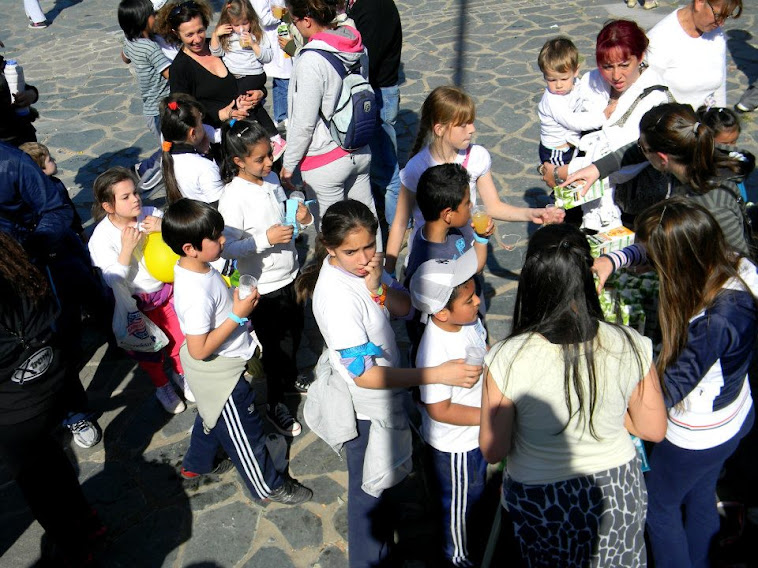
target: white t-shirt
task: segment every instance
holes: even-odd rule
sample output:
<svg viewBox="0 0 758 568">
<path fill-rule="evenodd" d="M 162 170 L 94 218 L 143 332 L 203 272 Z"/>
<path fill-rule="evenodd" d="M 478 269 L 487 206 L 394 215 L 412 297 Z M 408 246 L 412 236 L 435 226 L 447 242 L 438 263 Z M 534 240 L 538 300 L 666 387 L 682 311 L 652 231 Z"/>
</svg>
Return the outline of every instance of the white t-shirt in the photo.
<svg viewBox="0 0 758 568">
<path fill-rule="evenodd" d="M 174 305 L 182 331 L 185 335 L 201 335 L 216 329 L 227 319 L 233 308 L 233 299 L 232 292 L 226 285 L 217 270 L 211 267 L 207 273 L 199 273 L 182 268 L 177 264 L 174 270 L 175 275 L 174 286 Z M 253 356 L 257 343 L 247 326 L 238 326 L 214 353 L 225 357 L 249 359 Z"/>
<path fill-rule="evenodd" d="M 323 263 L 313 295 L 313 314 L 329 351 L 331 366 L 350 384 L 354 382 L 341 361 L 339 350 L 355 347 L 371 342 L 382 350 L 382 355 L 374 358 L 377 366 L 398 367 L 400 359 L 395 337 L 389 319 L 389 311 L 372 300 L 364 279 L 349 273 L 342 269 L 331 265 L 328 256 Z"/>
<path fill-rule="evenodd" d="M 652 341 L 628 327 L 624 329 L 633 340 L 631 346 L 622 330 L 601 321 L 594 345 L 597 396 L 593 422 L 598 439 L 593 438 L 589 429 L 589 398 L 585 396 L 585 414 L 581 419 L 577 412 L 570 420 L 564 392 L 564 366 L 561 346 L 549 342 L 539 334 L 524 334 L 494 346 L 484 360 L 501 392 L 515 404 L 516 410 L 513 428 L 512 449 L 508 456 L 507 469 L 513 480 L 527 484 L 552 483 L 599 472 L 628 463 L 635 455 L 635 448 L 624 426 L 624 418 L 632 392 L 649 369 L 652 361 Z M 582 377 L 588 377 L 583 355 L 579 364 Z M 578 401 L 572 387 L 572 409 L 576 412 Z M 585 382 L 585 394 L 589 387 Z"/>
<path fill-rule="evenodd" d="M 649 43 L 647 59 L 651 69 L 655 69 L 669 88 L 677 102 L 690 105 L 695 109 L 708 102 L 713 106 L 726 106 L 726 41 L 721 26 L 696 38 L 687 35 L 678 20 L 677 9 L 663 19 L 648 32 Z"/>
<path fill-rule="evenodd" d="M 164 283 L 151 276 L 146 267 L 143 255 L 146 238 L 144 237 L 135 249 L 128 267 L 119 263 L 118 258 L 122 249 L 121 238 L 122 231 L 114 225 L 106 216 L 96 226 L 88 243 L 89 250 L 93 265 L 100 269 L 107 284 L 112 287 L 113 282 L 117 280 L 125 280 L 130 291 L 134 293 L 150 293 L 158 291 Z M 163 213 L 159 209 L 149 206 L 143 206 L 142 211 L 134 225 L 136 226 L 144 220 L 147 216 L 162 217 Z"/>
<path fill-rule="evenodd" d="M 258 289 L 261 295 L 280 289 L 294 280 L 297 275 L 299 267 L 297 253 L 293 239 L 289 243 L 271 245 L 265 232 L 272 226 L 284 221 L 286 196 L 276 174 L 272 172 L 263 181 L 263 185 L 258 185 L 237 177 L 227 184 L 219 201 L 218 208 L 225 220 L 227 241 L 225 245 L 224 256 L 238 259 L 238 269 L 241 274 L 249 274 L 258 279 Z"/>
<path fill-rule="evenodd" d="M 219 201 L 224 188 L 224 184 L 221 179 L 218 165 L 212 160 L 195 153 L 171 154 L 174 162 L 174 174 L 182 196 L 208 203 Z"/>
<path fill-rule="evenodd" d="M 476 182 L 479 178 L 491 170 L 491 158 L 489 152 L 481 145 L 471 144 L 467 162 L 466 159 L 466 150 L 459 151 L 454 162 L 462 165 L 466 161 L 465 168 L 469 174 L 470 198 L 473 207 L 477 204 Z M 420 177 L 428 168 L 442 164 L 433 159 L 428 146 L 426 146 L 410 159 L 404 169 L 400 171 L 400 178 L 402 185 L 415 195 Z M 413 208 L 414 227 L 408 243 L 412 243 L 415 233 L 425 222 L 422 214 L 417 204 Z"/>
<path fill-rule="evenodd" d="M 546 87 L 538 107 L 538 115 L 540 122 L 540 143 L 548 149 L 556 149 L 568 143 L 577 147 L 579 143 L 579 134 L 584 131 L 594 130 L 599 128 L 607 121 L 603 110 L 597 109 L 586 111 L 583 104 L 584 100 L 582 95 L 583 83 L 577 80 L 572 91 L 564 95 L 551 93 Z"/>
<path fill-rule="evenodd" d="M 467 346 L 475 346 L 486 350 L 486 332 L 480 320 L 472 324 L 464 326 L 457 332 L 450 332 L 440 329 L 431 317 L 420 342 L 416 358 L 417 368 L 436 366 L 452 359 L 465 358 Z M 479 446 L 479 426 L 461 426 L 436 421 L 424 410 L 422 414 L 424 440 L 437 450 L 450 453 L 467 452 Z M 451 403 L 480 408 L 482 395 L 482 383 L 481 379 L 470 389 L 439 384 L 420 386 L 421 400 L 427 404 L 437 403 L 448 399 Z"/>
</svg>

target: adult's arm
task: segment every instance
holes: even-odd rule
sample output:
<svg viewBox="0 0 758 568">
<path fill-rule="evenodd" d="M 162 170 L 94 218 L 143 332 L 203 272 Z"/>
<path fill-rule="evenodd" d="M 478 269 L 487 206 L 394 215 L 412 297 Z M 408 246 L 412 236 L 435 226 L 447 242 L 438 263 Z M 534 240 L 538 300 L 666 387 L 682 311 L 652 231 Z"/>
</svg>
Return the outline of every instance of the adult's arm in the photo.
<svg viewBox="0 0 758 568">
<path fill-rule="evenodd" d="M 647 160 L 637 142 L 632 142 L 615 150 L 595 161 L 594 164 L 597 168 L 600 174 L 601 179 L 608 177 L 609 175 L 618 171 L 624 166 L 638 164 Z"/>
<path fill-rule="evenodd" d="M 73 217 L 73 211 L 64 201 L 53 183 L 27 155 L 4 144 L 0 144 L 0 223 L 16 238 L 22 241 L 30 256 L 43 256 L 55 250 L 69 231 Z"/>
<path fill-rule="evenodd" d="M 627 429 L 633 434 L 645 440 L 659 443 L 665 436 L 667 425 L 667 414 L 657 373 L 654 365 L 651 365 L 644 378 L 638 383 L 633 392 L 628 403 L 628 412 Z"/>
</svg>

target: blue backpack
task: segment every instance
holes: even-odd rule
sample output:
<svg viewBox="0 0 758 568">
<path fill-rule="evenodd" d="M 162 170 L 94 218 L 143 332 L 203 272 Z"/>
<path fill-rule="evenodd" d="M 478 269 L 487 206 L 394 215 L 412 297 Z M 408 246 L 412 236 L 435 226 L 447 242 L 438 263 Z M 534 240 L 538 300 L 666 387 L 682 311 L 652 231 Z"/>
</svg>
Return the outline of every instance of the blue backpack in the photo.
<svg viewBox="0 0 758 568">
<path fill-rule="evenodd" d="M 352 152 L 368 144 L 375 131 L 378 115 L 375 93 L 368 81 L 360 73 L 360 62 L 356 61 L 348 69 L 340 58 L 331 52 L 315 49 L 309 50 L 319 53 L 331 64 L 342 80 L 341 90 L 331 118 L 322 117 L 329 128 L 333 140 L 343 149 Z"/>
</svg>

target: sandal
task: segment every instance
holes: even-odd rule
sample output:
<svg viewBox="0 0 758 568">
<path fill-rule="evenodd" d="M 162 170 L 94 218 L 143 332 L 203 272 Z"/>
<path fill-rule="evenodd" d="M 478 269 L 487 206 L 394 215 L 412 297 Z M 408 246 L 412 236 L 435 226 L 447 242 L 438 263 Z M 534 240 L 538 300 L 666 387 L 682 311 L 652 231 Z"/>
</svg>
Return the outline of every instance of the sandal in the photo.
<svg viewBox="0 0 758 568">
<path fill-rule="evenodd" d="M 658 1 L 656 0 L 646 0 L 644 4 L 643 5 L 643 9 L 646 10 L 651 10 L 656 8 L 659 7 Z"/>
</svg>

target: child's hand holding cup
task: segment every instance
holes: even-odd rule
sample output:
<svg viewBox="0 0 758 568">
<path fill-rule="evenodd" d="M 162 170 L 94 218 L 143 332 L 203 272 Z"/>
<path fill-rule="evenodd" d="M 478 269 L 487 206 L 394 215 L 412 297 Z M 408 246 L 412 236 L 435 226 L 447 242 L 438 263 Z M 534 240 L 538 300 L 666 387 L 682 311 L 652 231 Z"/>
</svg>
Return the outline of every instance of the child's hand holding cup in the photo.
<svg viewBox="0 0 758 568">
<path fill-rule="evenodd" d="M 239 277 L 238 294 L 239 298 L 243 300 L 252 294 L 253 290 L 257 288 L 257 279 L 251 275 L 247 274 L 244 274 Z"/>
<path fill-rule="evenodd" d="M 482 236 L 490 236 L 494 227 L 490 227 L 492 221 L 486 210 L 486 207 L 478 205 L 473 208 L 472 215 L 472 221 L 473 227 L 476 233 Z"/>
</svg>

